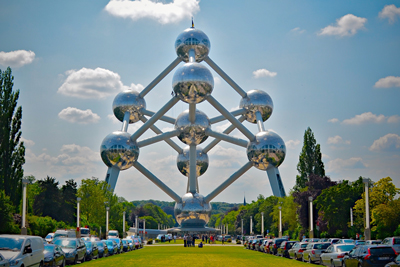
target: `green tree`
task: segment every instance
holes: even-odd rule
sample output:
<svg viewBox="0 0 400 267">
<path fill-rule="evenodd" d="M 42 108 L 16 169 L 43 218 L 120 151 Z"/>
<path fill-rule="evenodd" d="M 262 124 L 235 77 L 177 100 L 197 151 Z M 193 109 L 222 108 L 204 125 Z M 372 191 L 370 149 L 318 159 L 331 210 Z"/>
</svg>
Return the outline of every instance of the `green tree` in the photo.
<svg viewBox="0 0 400 267">
<path fill-rule="evenodd" d="M 38 184 L 42 191 L 36 196 L 34 204 L 34 214 L 41 216 L 48 216 L 60 222 L 63 212 L 60 211 L 61 206 L 60 203 L 61 195 L 60 191 L 58 187 L 59 183 L 55 178 L 47 176 L 44 180 L 38 180 Z"/>
<path fill-rule="evenodd" d="M 17 233 L 19 232 L 18 226 L 14 224 L 13 215 L 13 211 L 14 209 L 9 197 L 5 194 L 4 190 L 0 190 L 0 234 L 4 234 Z"/>
<path fill-rule="evenodd" d="M 4 190 L 5 194 L 10 197 L 10 201 L 12 202 L 14 207 L 18 207 L 21 199 L 21 181 L 23 177 L 23 171 L 22 166 L 25 162 L 25 149 L 24 144 L 21 140 L 21 134 L 22 106 L 17 107 L 17 103 L 19 96 L 19 90 L 13 92 L 14 78 L 11 73 L 11 69 L 7 68 L 5 72 L 0 71 L 0 137 L 0 190 Z"/>
<path fill-rule="evenodd" d="M 76 218 L 76 202 L 77 196 L 76 198 L 77 192 L 77 183 L 72 179 L 65 182 L 65 186 L 64 184 L 61 189 L 62 200 L 60 204 L 61 208 L 63 211 L 61 215 L 61 220 L 69 224 L 73 224 Z"/>
<path fill-rule="evenodd" d="M 322 161 L 322 155 L 320 149 L 320 145 L 316 143 L 316 138 L 315 140 L 314 134 L 309 126 L 304 135 L 303 147 L 301 153 L 299 157 L 299 162 L 297 166 L 297 169 L 299 173 L 296 177 L 296 184 L 294 188 L 295 191 L 298 191 L 306 187 L 306 183 L 309 179 L 310 174 L 314 174 L 322 177 L 326 175 L 325 174 L 324 165 Z"/>
</svg>

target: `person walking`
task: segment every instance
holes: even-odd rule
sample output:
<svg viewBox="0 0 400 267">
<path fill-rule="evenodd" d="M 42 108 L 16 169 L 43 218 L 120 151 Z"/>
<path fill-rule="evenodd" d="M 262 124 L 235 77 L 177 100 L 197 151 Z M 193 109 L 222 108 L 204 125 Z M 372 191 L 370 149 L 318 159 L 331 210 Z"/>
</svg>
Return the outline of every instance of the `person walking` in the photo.
<svg viewBox="0 0 400 267">
<path fill-rule="evenodd" d="M 222 245 L 224 245 L 225 240 L 225 236 L 222 236 Z"/>
<path fill-rule="evenodd" d="M 174 243 L 176 243 L 176 235 L 174 235 Z"/>
<path fill-rule="evenodd" d="M 193 233 L 192 239 L 193 241 L 192 240 L 193 247 L 195 247 L 195 243 L 196 237 Z"/>
<path fill-rule="evenodd" d="M 187 238 L 186 233 L 183 238 L 184 242 L 184 247 L 188 246 L 187 245 Z"/>
</svg>

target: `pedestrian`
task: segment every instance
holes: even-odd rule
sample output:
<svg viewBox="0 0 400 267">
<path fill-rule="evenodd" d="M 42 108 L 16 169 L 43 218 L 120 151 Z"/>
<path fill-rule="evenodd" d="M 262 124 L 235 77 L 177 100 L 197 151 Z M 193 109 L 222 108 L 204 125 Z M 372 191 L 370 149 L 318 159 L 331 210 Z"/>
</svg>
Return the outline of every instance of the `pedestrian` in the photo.
<svg viewBox="0 0 400 267">
<path fill-rule="evenodd" d="M 195 243 L 196 237 L 193 233 L 193 237 L 192 241 L 193 239 L 192 243 L 195 248 Z"/>
<path fill-rule="evenodd" d="M 203 243 L 201 241 L 198 246 L 200 248 L 204 247 L 203 246 Z"/>
<path fill-rule="evenodd" d="M 222 236 L 222 245 L 224 245 L 225 240 L 225 236 Z"/>
<path fill-rule="evenodd" d="M 174 235 L 174 243 L 176 243 L 176 235 Z"/>
<path fill-rule="evenodd" d="M 184 247 L 188 246 L 187 245 L 187 238 L 186 233 L 183 238 L 184 242 Z"/>
</svg>

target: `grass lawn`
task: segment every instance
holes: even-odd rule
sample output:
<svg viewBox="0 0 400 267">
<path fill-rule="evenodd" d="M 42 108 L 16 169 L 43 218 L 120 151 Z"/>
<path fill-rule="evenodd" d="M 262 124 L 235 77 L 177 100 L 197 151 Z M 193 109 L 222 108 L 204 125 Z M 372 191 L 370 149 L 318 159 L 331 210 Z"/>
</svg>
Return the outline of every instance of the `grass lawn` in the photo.
<svg viewBox="0 0 400 267">
<path fill-rule="evenodd" d="M 122 254 L 83 263 L 81 267 L 100 266 L 109 267 L 134 266 L 221 266 L 285 266 L 289 267 L 304 266 L 310 266 L 309 264 L 270 255 L 245 249 L 243 246 L 206 246 L 202 248 L 195 247 L 171 246 L 153 246 L 149 245 L 142 249 Z"/>
</svg>

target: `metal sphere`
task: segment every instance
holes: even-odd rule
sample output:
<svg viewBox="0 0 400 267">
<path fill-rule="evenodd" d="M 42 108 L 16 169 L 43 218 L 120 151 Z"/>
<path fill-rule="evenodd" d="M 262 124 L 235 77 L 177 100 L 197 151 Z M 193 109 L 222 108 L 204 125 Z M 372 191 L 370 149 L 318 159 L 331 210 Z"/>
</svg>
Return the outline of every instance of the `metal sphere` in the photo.
<svg viewBox="0 0 400 267">
<path fill-rule="evenodd" d="M 175 204 L 174 210 L 176 221 L 183 227 L 204 227 L 208 222 L 210 218 L 212 209 L 210 203 L 205 203 L 203 196 L 197 193 L 194 194 L 190 193 L 186 193 L 182 198 L 182 202 Z"/>
<path fill-rule="evenodd" d="M 197 146 L 196 149 L 196 177 L 203 175 L 206 171 L 208 167 L 209 163 L 208 155 L 207 154 L 203 152 L 202 148 Z M 177 166 L 180 172 L 184 175 L 188 177 L 189 177 L 190 167 L 189 168 L 190 163 L 189 154 L 190 147 L 188 146 L 183 149 L 182 153 L 179 153 L 177 157 Z"/>
<path fill-rule="evenodd" d="M 181 130 L 178 137 L 182 142 L 188 145 L 195 144 L 197 145 L 202 143 L 209 137 L 205 133 L 206 129 L 210 128 L 210 122 L 207 116 L 202 112 L 196 109 L 195 120 L 194 124 L 191 124 L 189 117 L 189 110 L 182 112 L 177 118 L 175 124 L 175 129 Z"/>
<path fill-rule="evenodd" d="M 214 79 L 211 73 L 208 68 L 199 63 L 194 62 L 192 63 L 185 63 L 181 68 L 177 69 L 173 77 L 172 86 L 175 93 L 181 100 L 187 103 L 199 103 L 205 100 L 211 93 L 213 89 L 214 85 Z"/>
<path fill-rule="evenodd" d="M 124 117 L 124 115 L 127 111 L 131 113 L 130 114 L 129 123 L 133 123 L 137 122 L 140 118 L 142 109 L 147 107 L 144 98 L 140 97 L 138 92 L 134 90 L 129 89 L 121 92 L 114 98 L 113 105 L 113 111 L 116 118 L 122 122 Z"/>
<path fill-rule="evenodd" d="M 175 42 L 175 49 L 177 54 L 183 61 L 188 62 L 189 60 L 189 50 L 194 49 L 195 53 L 195 58 L 196 62 L 201 62 L 204 58 L 208 56 L 210 48 L 210 42 L 206 34 L 200 30 L 193 28 L 188 28 L 181 33 L 177 38 Z"/>
<path fill-rule="evenodd" d="M 115 131 L 104 138 L 101 145 L 100 150 L 101 157 L 104 163 L 109 167 L 116 167 L 121 170 L 125 170 L 133 166 L 133 163 L 138 159 L 139 153 L 139 149 L 136 143 L 130 140 L 130 134 L 126 132 L 119 131 Z"/>
<path fill-rule="evenodd" d="M 247 155 L 248 159 L 252 162 L 255 167 L 261 170 L 266 170 L 270 164 L 275 167 L 279 167 L 285 159 L 286 149 L 285 143 L 279 135 L 271 131 L 263 131 L 265 132 L 260 132 L 255 135 L 256 139 L 250 142 L 247 148 Z"/>
<path fill-rule="evenodd" d="M 240 107 L 246 109 L 247 112 L 245 114 L 246 120 L 252 123 L 257 123 L 256 116 L 256 111 L 260 112 L 262 116 L 262 120 L 265 121 L 271 116 L 273 109 L 273 102 L 270 96 L 266 92 L 259 90 L 250 90 L 245 97 L 241 99 L 240 103 Z"/>
</svg>

